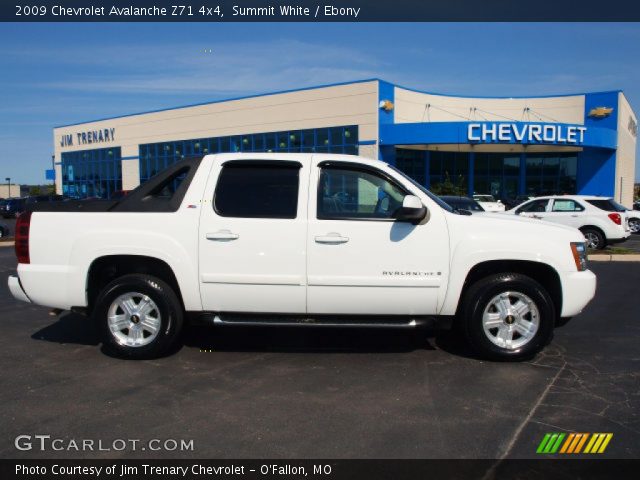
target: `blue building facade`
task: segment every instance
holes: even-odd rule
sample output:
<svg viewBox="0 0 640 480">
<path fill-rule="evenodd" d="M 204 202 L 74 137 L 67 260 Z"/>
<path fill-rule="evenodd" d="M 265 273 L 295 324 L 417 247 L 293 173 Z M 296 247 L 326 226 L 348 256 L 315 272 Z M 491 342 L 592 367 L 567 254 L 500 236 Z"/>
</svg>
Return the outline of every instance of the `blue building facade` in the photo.
<svg viewBox="0 0 640 480">
<path fill-rule="evenodd" d="M 173 163 L 185 158 L 220 152 L 291 152 L 356 154 L 380 159 L 396 166 L 424 185 L 438 191 L 445 184 L 464 194 L 491 194 L 498 198 L 564 193 L 612 196 L 626 205 L 632 201 L 635 166 L 637 123 L 635 114 L 621 91 L 523 97 L 474 97 L 433 93 L 407 88 L 378 79 L 359 81 L 264 94 L 97 120 L 58 127 L 54 131 L 57 187 L 59 192 L 76 197 L 110 197 L 113 192 L 131 189 Z"/>
<path fill-rule="evenodd" d="M 454 121 L 434 121 L 423 116 L 420 121 L 396 121 L 397 86 L 380 82 L 379 158 L 396 166 L 426 186 L 433 188 L 447 180 L 468 194 L 491 194 L 498 198 L 512 198 L 523 195 L 534 196 L 560 193 L 611 196 L 629 202 L 633 186 L 635 159 L 636 118 L 620 91 L 578 94 L 553 97 L 496 98 L 452 97 L 413 91 L 430 97 L 425 100 L 425 109 L 434 107 L 428 103 L 435 95 L 444 105 L 450 97 L 468 106 L 468 111 L 459 106 L 445 111 Z M 554 109 L 572 109 L 573 123 L 559 121 L 544 112 L 544 106 L 513 107 L 508 115 L 501 106 L 517 101 L 518 105 L 538 105 L 542 99 L 546 105 L 570 97 L 582 108 L 578 113 L 575 105 L 558 106 Z M 475 105 L 480 101 L 493 106 L 492 111 L 485 109 L 478 115 Z M 625 136 L 627 152 L 620 152 L 621 136 Z M 521 113 L 521 118 L 513 118 L 515 113 Z"/>
</svg>

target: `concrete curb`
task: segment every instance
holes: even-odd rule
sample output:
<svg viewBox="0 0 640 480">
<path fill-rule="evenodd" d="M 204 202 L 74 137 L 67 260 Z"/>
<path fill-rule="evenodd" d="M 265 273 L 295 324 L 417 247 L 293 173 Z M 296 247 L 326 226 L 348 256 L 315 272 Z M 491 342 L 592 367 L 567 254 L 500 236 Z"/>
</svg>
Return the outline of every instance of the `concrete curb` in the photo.
<svg viewBox="0 0 640 480">
<path fill-rule="evenodd" d="M 15 241 L 9 241 L 7 242 L 0 242 L 0 248 L 3 247 L 10 247 L 14 246 Z"/>
<path fill-rule="evenodd" d="M 597 254 L 595 255 L 589 255 L 588 258 L 589 261 L 602 262 L 612 261 L 619 262 L 640 262 L 640 254 Z"/>
</svg>

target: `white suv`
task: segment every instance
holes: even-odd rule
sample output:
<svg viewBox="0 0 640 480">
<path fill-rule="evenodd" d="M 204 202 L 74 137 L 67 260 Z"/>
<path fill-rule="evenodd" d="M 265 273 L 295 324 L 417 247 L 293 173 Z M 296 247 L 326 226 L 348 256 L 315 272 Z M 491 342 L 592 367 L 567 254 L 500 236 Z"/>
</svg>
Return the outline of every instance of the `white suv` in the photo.
<svg viewBox="0 0 640 480">
<path fill-rule="evenodd" d="M 630 235 L 627 214 L 623 211 L 610 211 L 602 208 L 604 204 L 608 205 L 612 199 L 607 197 L 572 195 L 561 195 L 555 196 L 539 197 L 528 201 L 506 212 L 513 214 L 542 220 L 574 227 L 580 230 L 584 234 L 588 247 L 594 249 L 603 249 L 606 245 L 625 241 Z"/>
<path fill-rule="evenodd" d="M 481 205 L 485 211 L 490 212 L 505 212 L 505 206 L 500 200 L 496 200 L 493 195 L 483 194 L 474 194 L 473 199 Z"/>
</svg>

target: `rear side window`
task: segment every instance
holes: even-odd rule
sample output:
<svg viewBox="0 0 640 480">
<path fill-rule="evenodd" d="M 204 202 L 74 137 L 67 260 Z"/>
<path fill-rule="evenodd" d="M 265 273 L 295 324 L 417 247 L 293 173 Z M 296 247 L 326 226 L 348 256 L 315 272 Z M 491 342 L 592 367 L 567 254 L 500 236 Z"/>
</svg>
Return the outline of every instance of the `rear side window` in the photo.
<svg viewBox="0 0 640 480">
<path fill-rule="evenodd" d="M 592 200 L 587 200 L 587 202 L 596 207 L 602 210 L 612 212 L 620 211 L 624 211 L 624 208 L 613 201 L 608 199 L 594 199 Z"/>
<path fill-rule="evenodd" d="M 577 202 L 573 200 L 567 199 L 558 199 L 554 200 L 552 212 L 570 212 L 583 211 L 584 207 Z"/>
<path fill-rule="evenodd" d="M 224 217 L 292 219 L 297 217 L 300 163 L 294 162 L 281 162 L 275 163 L 256 161 L 237 161 L 224 164 L 218 180 L 214 196 L 214 208 L 217 214 Z"/>
</svg>

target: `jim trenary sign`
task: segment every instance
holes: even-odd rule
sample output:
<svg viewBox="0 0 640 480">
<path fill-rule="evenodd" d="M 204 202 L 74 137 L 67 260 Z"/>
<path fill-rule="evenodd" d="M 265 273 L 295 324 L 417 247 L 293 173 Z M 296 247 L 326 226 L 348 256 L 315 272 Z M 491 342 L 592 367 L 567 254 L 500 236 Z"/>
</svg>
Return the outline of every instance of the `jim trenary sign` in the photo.
<svg viewBox="0 0 640 480">
<path fill-rule="evenodd" d="M 512 123 L 499 123 L 488 122 L 484 123 L 469 123 L 467 129 L 467 140 L 471 143 L 475 142 L 488 143 L 504 142 L 509 143 L 546 143 L 576 145 L 580 145 L 584 143 L 586 127 L 580 126 L 561 124 Z"/>
<path fill-rule="evenodd" d="M 94 130 L 79 132 L 74 133 L 76 134 L 63 134 L 60 139 L 60 146 L 64 147 L 76 145 L 86 145 L 90 144 L 111 142 L 115 140 L 115 128 L 105 128 L 103 129 Z"/>
</svg>

